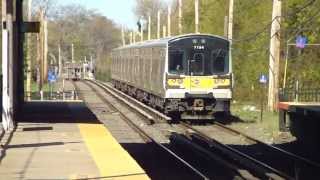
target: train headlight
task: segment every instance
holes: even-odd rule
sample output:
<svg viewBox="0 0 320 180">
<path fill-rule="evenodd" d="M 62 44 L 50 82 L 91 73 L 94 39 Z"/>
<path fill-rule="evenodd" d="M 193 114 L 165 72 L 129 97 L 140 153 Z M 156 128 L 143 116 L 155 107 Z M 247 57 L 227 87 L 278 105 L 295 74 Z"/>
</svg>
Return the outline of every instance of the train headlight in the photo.
<svg viewBox="0 0 320 180">
<path fill-rule="evenodd" d="M 167 87 L 170 88 L 180 88 L 178 89 L 183 88 L 183 79 L 168 79 L 167 82 Z"/>
<path fill-rule="evenodd" d="M 215 79 L 214 81 L 215 87 L 220 88 L 228 88 L 230 85 L 230 79 Z"/>
</svg>

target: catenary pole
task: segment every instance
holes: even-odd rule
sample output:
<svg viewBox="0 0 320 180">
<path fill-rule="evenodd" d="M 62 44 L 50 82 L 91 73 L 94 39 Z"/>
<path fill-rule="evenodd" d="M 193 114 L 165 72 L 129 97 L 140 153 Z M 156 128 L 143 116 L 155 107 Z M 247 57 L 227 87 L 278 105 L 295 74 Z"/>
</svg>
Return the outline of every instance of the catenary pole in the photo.
<svg viewBox="0 0 320 180">
<path fill-rule="evenodd" d="M 195 33 L 199 33 L 199 0 L 195 0 Z"/>
<path fill-rule="evenodd" d="M 122 25 L 121 33 L 122 39 L 122 44 L 124 47 L 126 43 L 125 42 L 125 37 L 124 26 Z"/>
<path fill-rule="evenodd" d="M 179 29 L 179 34 L 182 34 L 182 0 L 179 0 L 179 21 L 178 19 L 179 23 L 178 27 Z"/>
<path fill-rule="evenodd" d="M 168 8 L 168 23 L 167 21 L 168 25 L 168 35 L 170 38 L 171 34 L 171 8 L 169 3 Z"/>
<path fill-rule="evenodd" d="M 148 19 L 148 40 L 151 40 L 151 17 L 149 14 Z"/>
<path fill-rule="evenodd" d="M 160 37 L 161 35 L 161 21 L 160 23 L 161 19 L 161 14 L 160 10 L 158 10 L 157 17 L 157 39 L 158 39 L 162 38 Z"/>
<path fill-rule="evenodd" d="M 74 45 L 72 42 L 71 47 L 71 62 L 74 63 L 75 63 L 74 58 Z"/>
<path fill-rule="evenodd" d="M 229 9 L 228 24 L 228 39 L 231 40 L 233 39 L 233 16 L 234 4 L 234 0 L 229 0 Z"/>
<path fill-rule="evenodd" d="M 58 56 L 59 70 L 59 77 L 62 77 L 63 66 L 62 62 L 61 53 L 61 46 L 59 42 L 58 49 Z"/>
</svg>

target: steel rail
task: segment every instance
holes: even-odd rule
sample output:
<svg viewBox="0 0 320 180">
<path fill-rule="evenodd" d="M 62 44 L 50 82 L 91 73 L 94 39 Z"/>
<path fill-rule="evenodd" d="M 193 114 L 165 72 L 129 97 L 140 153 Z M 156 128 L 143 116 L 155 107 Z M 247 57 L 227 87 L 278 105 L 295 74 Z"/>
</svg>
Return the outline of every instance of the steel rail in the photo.
<svg viewBox="0 0 320 180">
<path fill-rule="evenodd" d="M 104 103 L 108 105 L 109 108 L 110 106 L 113 111 L 114 112 L 118 112 L 121 118 L 125 120 L 126 118 L 127 117 L 123 116 L 123 112 L 122 114 L 118 109 L 118 108 L 115 107 L 114 104 L 111 103 L 100 93 L 90 84 L 85 81 L 83 83 L 89 87 L 103 102 Z M 150 142 L 148 137 L 144 134 L 142 133 L 138 133 L 141 138 L 146 142 Z M 131 128 L 135 129 L 136 127 L 131 126 L 131 124 L 128 124 Z"/>
<path fill-rule="evenodd" d="M 206 180 L 209 180 L 209 178 L 202 173 L 178 155 L 171 150 L 165 146 L 158 142 L 153 138 L 144 130 L 138 126 L 125 114 L 118 110 L 119 114 L 121 115 L 122 119 L 140 135 L 146 143 L 153 143 L 171 155 L 182 163 L 189 168 L 198 175 L 202 178 Z M 107 90 L 107 87 L 97 85 L 97 84 L 91 81 L 90 82 L 95 84 L 107 93 L 109 93 L 113 96 L 116 98 L 120 97 L 118 96 L 114 96 L 114 92 L 112 95 L 110 92 L 110 90 Z M 146 112 L 141 114 L 142 115 L 146 118 L 149 118 Z M 108 101 L 104 96 L 100 95 L 99 97 L 102 97 L 104 102 L 107 101 Z M 112 104 L 112 103 L 107 103 L 116 109 L 119 109 Z M 96 93 L 98 94 L 97 90 L 93 88 L 92 90 Z M 129 107 L 131 108 L 132 103 Z M 125 101 L 120 100 L 123 102 Z"/>
<path fill-rule="evenodd" d="M 320 165 L 312 161 L 305 158 L 286 151 L 277 147 L 267 144 L 261 141 L 247 135 L 231 128 L 225 126 L 220 123 L 215 122 L 215 124 L 218 128 L 222 128 L 237 135 L 241 136 L 251 141 L 269 148 L 274 151 L 277 151 L 277 153 L 281 153 L 285 155 L 295 162 L 301 162 L 315 167 L 320 168 Z M 252 162 L 259 165 L 259 166 L 266 170 L 273 172 L 275 174 L 266 174 L 268 177 L 277 179 L 283 177 L 287 179 L 295 179 L 289 175 L 274 168 L 254 158 L 233 148 L 228 150 L 231 151 L 239 155 L 241 156 L 239 157 L 245 158 Z M 116 89 L 115 89 L 109 85 L 101 82 L 92 82 L 94 83 L 102 88 L 107 88 L 110 90 L 120 94 L 127 99 L 128 99 L 132 102 L 137 104 L 144 109 L 147 108 L 148 110 L 150 109 L 152 110 L 147 112 L 152 112 L 153 115 L 155 111 L 156 112 L 156 116 L 164 116 L 163 119 L 166 119 L 165 115 L 155 110 L 148 106 L 147 106 L 133 98 Z M 201 137 L 203 138 L 205 134 L 189 126 L 188 128 L 193 130 L 194 131 L 199 135 L 197 138 Z M 207 137 L 203 139 L 210 140 L 210 143 L 219 143 L 223 145 L 225 145 L 217 141 L 215 141 L 211 138 L 207 136 Z M 168 118 L 167 118 L 168 121 L 170 119 Z"/>
<path fill-rule="evenodd" d="M 243 165 L 250 169 L 252 169 L 272 179 L 291 179 L 293 180 L 294 178 L 266 164 L 244 153 L 240 152 L 240 151 L 225 144 L 221 143 L 214 139 L 213 139 L 207 135 L 188 124 L 183 122 L 180 122 L 181 126 L 194 132 L 195 133 L 191 133 L 193 138 L 194 136 L 196 139 L 204 141 L 209 145 L 218 149 L 223 152 L 227 153 L 234 158 L 240 161 L 246 161 L 246 164 L 239 162 Z"/>
<path fill-rule="evenodd" d="M 130 96 L 117 89 L 114 88 L 108 84 L 98 81 L 94 81 L 94 82 L 99 84 L 100 85 L 113 91 L 114 91 L 119 94 L 127 100 L 131 102 L 135 103 L 141 108 L 142 108 L 155 116 L 159 119 L 164 121 L 169 122 L 173 119 L 172 118 L 154 109 L 153 108 L 146 105 Z"/>
<path fill-rule="evenodd" d="M 122 97 L 116 94 L 116 92 L 115 92 L 108 87 L 106 87 L 97 82 L 93 81 L 88 81 L 96 85 L 105 91 L 105 92 L 110 94 L 117 99 L 124 103 L 132 109 L 139 113 L 141 115 L 147 118 L 147 119 L 149 123 L 147 124 L 153 124 L 154 122 L 154 117 L 152 115 L 141 108 L 136 106 L 136 105 L 128 101 Z"/>
<path fill-rule="evenodd" d="M 104 89 L 109 92 L 109 93 L 113 95 L 114 93 L 109 91 L 113 91 L 122 95 L 123 96 L 127 97 L 129 99 L 133 102 L 139 104 L 139 105 L 142 104 L 142 103 L 118 90 L 111 87 L 110 86 L 100 82 L 96 81 L 89 81 L 95 84 L 103 89 Z M 154 110 L 150 107 L 143 104 L 142 108 L 145 108 L 152 109 L 151 113 L 152 112 L 156 111 L 158 116 L 158 114 L 161 114 L 161 116 L 166 116 L 161 113 L 155 110 Z M 281 179 L 281 177 L 272 174 L 270 175 L 265 175 L 273 179 Z M 287 179 L 293 179 L 289 176 L 285 174 L 280 173 L 282 172 L 277 172 L 277 173 L 282 175 L 282 177 L 287 177 L 285 178 Z M 278 171 L 267 165 L 262 165 L 267 167 L 264 169 L 268 169 L 272 171 Z M 189 127 L 189 129 L 193 129 L 191 128 Z M 195 128 L 194 131 L 196 131 Z M 200 132 L 199 132 L 199 133 L 203 134 Z M 143 113 L 142 115 L 144 115 Z M 245 155 L 244 153 L 243 155 Z"/>
<path fill-rule="evenodd" d="M 320 168 L 320 164 L 319 164 L 315 162 L 305 158 L 292 153 L 284 150 L 280 148 L 267 144 L 261 141 L 246 134 L 231 128 L 224 125 L 220 123 L 216 122 L 214 123 L 219 127 L 229 131 L 238 135 L 246 138 L 257 143 L 269 148 L 272 150 L 277 151 L 280 153 L 282 153 L 287 156 L 291 158 L 293 159 L 291 160 L 296 160 L 300 162 L 302 162 L 315 167 Z"/>
<path fill-rule="evenodd" d="M 107 84 L 101 82 L 95 81 L 89 81 L 103 89 L 108 93 L 111 91 L 113 91 L 120 94 L 127 99 L 128 99 L 135 104 L 138 104 L 141 108 L 146 109 L 152 114 L 158 117 L 160 117 L 167 122 L 170 122 L 171 118 L 155 110 L 150 107 L 143 104 L 139 101 L 123 93 L 123 92 L 116 89 Z M 247 179 L 252 179 L 253 176 L 249 175 L 251 174 L 247 172 L 246 171 L 236 167 L 221 158 L 220 158 L 216 155 L 202 148 L 198 145 L 194 143 L 191 142 L 186 144 L 193 146 L 193 148 L 197 149 L 204 154 L 207 154 L 210 158 L 228 168 L 239 174 L 243 177 L 250 177 Z M 170 138 L 172 138 L 172 140 L 175 140 L 182 141 L 182 143 L 186 143 L 188 141 L 184 140 L 184 142 L 182 136 L 176 135 L 178 134 L 173 135 L 174 134 L 174 132 Z M 132 128 L 136 129 L 140 127 L 135 127 L 134 123 L 132 126 L 134 126 Z M 144 137 L 147 134 L 143 134 Z M 175 153 L 171 151 L 170 149 L 171 153 Z"/>
<path fill-rule="evenodd" d="M 245 158 L 250 161 L 254 163 L 259 165 L 262 169 L 257 168 L 262 172 L 263 171 L 267 177 L 274 179 L 281 179 L 281 177 L 288 179 L 295 179 L 289 175 L 274 168 L 248 155 L 237 150 L 232 148 L 233 149 L 227 149 L 230 151 L 234 153 L 238 154 L 238 157 Z M 171 120 L 171 118 L 157 111 L 135 99 L 116 89 L 105 83 L 97 81 L 90 81 L 105 90 L 112 94 L 113 93 L 109 91 L 114 91 L 114 93 L 121 94 L 121 96 L 139 106 L 143 110 L 138 112 L 143 113 L 140 115 L 144 115 L 143 111 L 147 109 L 151 114 L 166 120 Z M 305 158 L 296 155 L 279 148 L 269 145 L 258 140 L 245 134 L 225 126 L 219 123 L 215 122 L 215 124 L 218 128 L 222 128 L 237 135 L 238 135 L 242 136 L 251 141 L 267 146 L 273 150 L 276 151 L 280 152 L 292 158 L 294 158 L 299 161 L 304 162 L 308 164 L 316 167 L 320 167 L 320 165 Z M 188 125 L 188 128 L 192 130 L 197 133 L 196 138 L 201 138 L 206 139 L 209 144 L 216 143 L 220 143 L 221 145 L 225 145 L 221 143 L 212 139 L 201 132 Z M 270 171 L 274 173 L 265 173 L 265 172 Z M 183 123 L 182 124 L 186 125 L 188 124 Z"/>
</svg>

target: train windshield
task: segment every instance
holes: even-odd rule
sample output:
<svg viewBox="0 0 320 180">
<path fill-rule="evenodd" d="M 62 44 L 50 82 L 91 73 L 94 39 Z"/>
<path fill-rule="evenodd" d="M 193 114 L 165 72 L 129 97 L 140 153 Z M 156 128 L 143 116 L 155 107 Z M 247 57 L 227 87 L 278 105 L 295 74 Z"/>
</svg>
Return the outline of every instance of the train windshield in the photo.
<svg viewBox="0 0 320 180">
<path fill-rule="evenodd" d="M 204 76 L 221 75 L 229 73 L 229 58 L 229 42 L 223 39 L 215 37 L 201 36 L 194 36 L 190 37 L 179 39 L 170 42 L 169 47 L 168 70 L 168 73 L 172 74 L 192 76 Z"/>
</svg>

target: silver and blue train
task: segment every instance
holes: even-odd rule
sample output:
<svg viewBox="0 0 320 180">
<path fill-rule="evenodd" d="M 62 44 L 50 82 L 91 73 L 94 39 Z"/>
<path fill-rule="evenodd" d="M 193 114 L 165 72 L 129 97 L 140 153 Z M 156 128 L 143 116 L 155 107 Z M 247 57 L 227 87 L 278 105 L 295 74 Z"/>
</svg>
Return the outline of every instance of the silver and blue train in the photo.
<svg viewBox="0 0 320 180">
<path fill-rule="evenodd" d="M 201 34 L 190 34 L 137 43 L 121 47 L 113 50 L 112 55 L 111 78 L 115 87 L 143 102 L 169 115 L 187 120 L 200 119 L 212 119 L 215 112 L 229 113 L 230 109 L 230 103 L 232 96 L 233 79 L 230 41 L 223 37 L 213 35 Z"/>
</svg>

